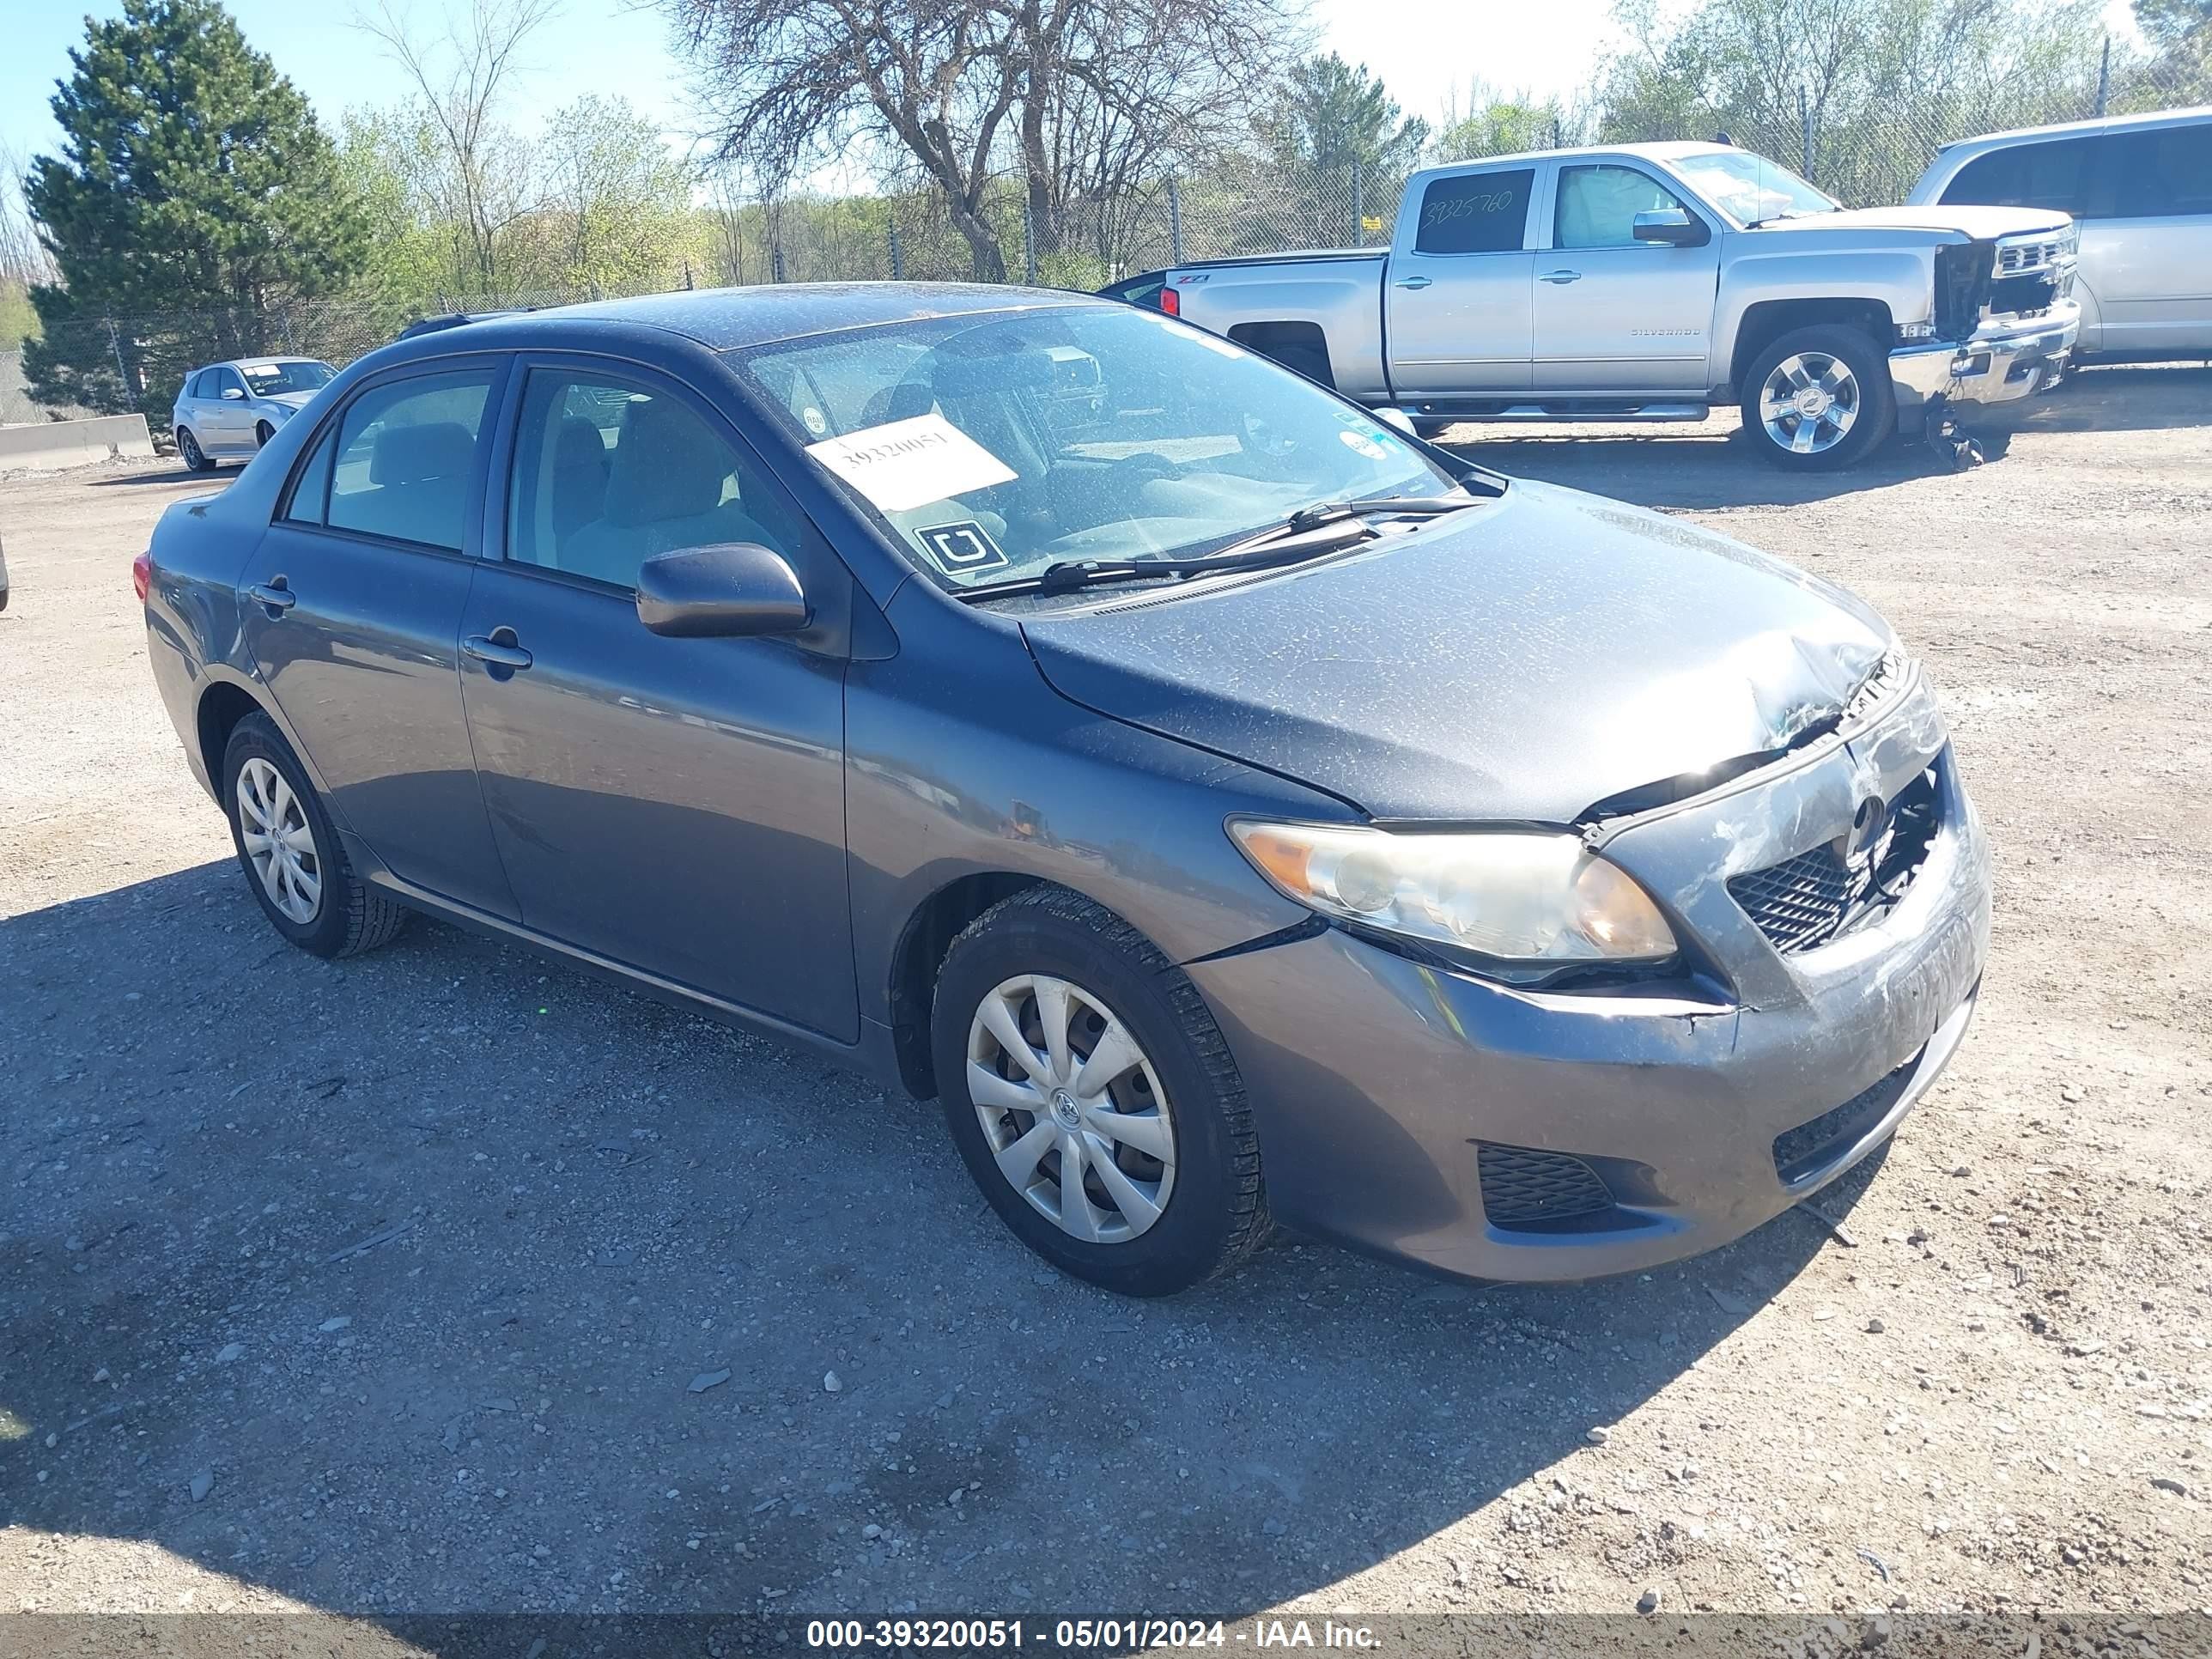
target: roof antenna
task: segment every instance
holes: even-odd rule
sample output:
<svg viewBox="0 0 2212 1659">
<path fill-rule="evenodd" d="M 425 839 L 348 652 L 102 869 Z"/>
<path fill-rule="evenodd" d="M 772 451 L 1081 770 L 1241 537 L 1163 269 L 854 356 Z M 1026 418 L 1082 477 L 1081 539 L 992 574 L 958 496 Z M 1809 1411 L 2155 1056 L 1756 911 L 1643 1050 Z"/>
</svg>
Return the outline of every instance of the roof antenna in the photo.
<svg viewBox="0 0 2212 1659">
<path fill-rule="evenodd" d="M 1730 133 L 1724 129 L 1717 132 L 1713 142 L 1722 145 L 1733 147 L 1734 142 Z"/>
</svg>

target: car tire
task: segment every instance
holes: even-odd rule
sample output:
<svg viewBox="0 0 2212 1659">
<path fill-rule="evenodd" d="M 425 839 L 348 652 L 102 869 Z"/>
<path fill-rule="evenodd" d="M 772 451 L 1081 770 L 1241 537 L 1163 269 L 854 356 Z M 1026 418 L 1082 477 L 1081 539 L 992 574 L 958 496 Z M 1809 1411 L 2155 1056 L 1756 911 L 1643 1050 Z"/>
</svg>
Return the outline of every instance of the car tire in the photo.
<svg viewBox="0 0 2212 1659">
<path fill-rule="evenodd" d="M 1413 421 L 1415 434 L 1425 441 L 1437 441 L 1455 426 L 1461 423 L 1455 419 L 1446 417 L 1415 416 Z"/>
<path fill-rule="evenodd" d="M 257 452 L 266 446 L 274 435 L 274 427 L 264 421 L 258 422 L 255 428 L 255 439 Z"/>
<path fill-rule="evenodd" d="M 932 1021 L 933 1065 L 950 1131 L 976 1183 L 1005 1224 L 1036 1254 L 1069 1274 L 1124 1295 L 1171 1295 L 1237 1266 L 1263 1244 L 1269 1231 L 1259 1148 L 1243 1085 L 1229 1048 L 1197 988 L 1150 940 L 1112 912 L 1063 888 L 1035 887 L 984 913 L 952 942 L 937 978 Z M 1079 1086 L 1083 1065 L 1116 1038 L 1114 1055 L 1134 1054 L 1102 1085 Z M 1083 1170 L 1072 1209 L 1059 1185 L 1072 1149 Z M 1047 1004 L 1067 1008 L 1058 1045 L 1042 1028 Z M 1018 1061 L 992 1025 L 1024 1041 L 1029 1062 Z M 1000 1079 L 979 1103 L 986 1076 Z"/>
<path fill-rule="evenodd" d="M 1886 352 L 1863 331 L 1844 325 L 1820 325 L 1791 331 L 1770 343 L 1753 361 L 1742 382 L 1741 408 L 1744 431 L 1761 456 L 1773 465 L 1792 471 L 1832 471 L 1855 465 L 1888 438 L 1896 428 L 1897 410 Z"/>
<path fill-rule="evenodd" d="M 204 453 L 189 428 L 179 427 L 176 434 L 180 458 L 190 472 L 201 473 L 213 471 L 216 464 Z"/>
<path fill-rule="evenodd" d="M 289 942 L 325 959 L 355 956 L 386 944 L 401 929 L 408 914 L 402 905 L 355 876 L 325 808 L 285 740 L 268 716 L 256 712 L 242 718 L 230 733 L 222 763 L 222 798 L 241 868 L 255 896 L 274 927 Z M 268 833 L 271 824 L 283 831 L 280 837 Z"/>
</svg>

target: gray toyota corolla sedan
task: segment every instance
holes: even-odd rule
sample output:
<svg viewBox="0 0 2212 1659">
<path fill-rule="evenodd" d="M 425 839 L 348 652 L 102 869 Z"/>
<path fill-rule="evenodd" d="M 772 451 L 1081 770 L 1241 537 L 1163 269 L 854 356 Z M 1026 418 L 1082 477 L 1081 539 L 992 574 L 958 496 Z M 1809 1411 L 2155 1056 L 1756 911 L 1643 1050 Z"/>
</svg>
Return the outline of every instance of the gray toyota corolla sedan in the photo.
<svg viewBox="0 0 2212 1659">
<path fill-rule="evenodd" d="M 1461 1276 L 1553 1280 L 1639 1268 L 1731 1240 L 1835 1177 L 1887 1138 L 1955 1050 L 1971 1016 L 1988 939 L 1987 853 L 1926 676 L 1878 615 L 1849 594 L 1722 537 L 1600 498 L 1501 477 L 1443 453 L 1273 363 L 1158 313 L 1066 295 L 989 288 L 868 285 L 687 294 L 472 323 L 394 344 L 351 365 L 219 495 L 172 506 L 140 567 L 156 678 L 193 767 L 228 816 L 250 891 L 287 939 L 325 957 L 376 946 L 416 910 L 489 930 L 838 1057 L 943 1106 L 953 1138 L 988 1200 L 1025 1243 L 1068 1272 L 1135 1294 L 1174 1291 L 1241 1260 L 1274 1220 Z"/>
</svg>

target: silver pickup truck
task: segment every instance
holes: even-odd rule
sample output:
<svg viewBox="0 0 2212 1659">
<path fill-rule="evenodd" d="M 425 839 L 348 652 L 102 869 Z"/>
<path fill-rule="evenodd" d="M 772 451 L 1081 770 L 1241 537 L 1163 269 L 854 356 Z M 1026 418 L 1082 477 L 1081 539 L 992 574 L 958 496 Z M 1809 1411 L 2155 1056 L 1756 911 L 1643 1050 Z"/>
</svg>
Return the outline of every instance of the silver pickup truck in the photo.
<svg viewBox="0 0 2212 1659">
<path fill-rule="evenodd" d="M 1700 420 L 1716 405 L 1739 404 L 1747 432 L 1763 454 L 1788 468 L 1838 468 L 1859 461 L 1894 431 L 1948 431 L 1947 404 L 2009 401 L 2053 385 L 2064 371 L 2080 326 L 2072 290 L 2076 228 L 2063 212 L 1957 206 L 1846 210 L 1776 161 L 1721 143 L 1668 143 L 1558 150 L 1425 169 L 1408 180 L 1389 248 L 1293 254 L 1182 264 L 1166 273 L 1159 307 L 1284 362 L 1377 409 L 1401 410 L 1426 434 L 1460 420 Z"/>
</svg>

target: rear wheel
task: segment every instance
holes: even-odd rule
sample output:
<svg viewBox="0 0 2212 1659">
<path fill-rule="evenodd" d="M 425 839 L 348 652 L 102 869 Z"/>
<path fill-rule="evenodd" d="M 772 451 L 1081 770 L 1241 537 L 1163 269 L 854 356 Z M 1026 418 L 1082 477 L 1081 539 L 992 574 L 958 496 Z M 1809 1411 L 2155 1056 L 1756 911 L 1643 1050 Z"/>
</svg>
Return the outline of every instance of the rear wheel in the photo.
<svg viewBox="0 0 2212 1659">
<path fill-rule="evenodd" d="M 233 830 L 234 848 L 255 896 L 274 927 L 290 942 L 322 957 L 356 955 L 386 943 L 400 928 L 407 913 L 395 901 L 358 879 L 347 863 L 334 826 L 299 763 L 269 717 L 257 712 L 241 719 L 228 738 L 223 764 L 223 803 Z"/>
<path fill-rule="evenodd" d="M 213 470 L 214 463 L 204 454 L 194 435 L 189 428 L 179 428 L 177 436 L 179 455 L 189 471 L 204 472 Z"/>
<path fill-rule="evenodd" d="M 1150 1296 L 1175 1293 L 1242 1261 L 1264 1240 L 1267 1227 L 1258 1149 L 1241 1079 L 1220 1033 L 1195 988 L 1149 940 L 1110 912 L 1065 890 L 1042 887 L 1017 895 L 989 910 L 954 941 L 939 975 L 932 1023 L 934 1066 L 950 1130 L 974 1178 L 1000 1218 L 1037 1254 L 1072 1274 L 1121 1293 Z"/>
<path fill-rule="evenodd" d="M 1745 432 L 1767 460 L 1793 471 L 1834 470 L 1855 465 L 1892 434 L 1896 421 L 1895 400 L 1886 356 L 1874 340 L 1856 327 L 1824 325 L 1792 331 L 1774 341 L 1754 360 L 1744 379 L 1741 409 Z"/>
</svg>

